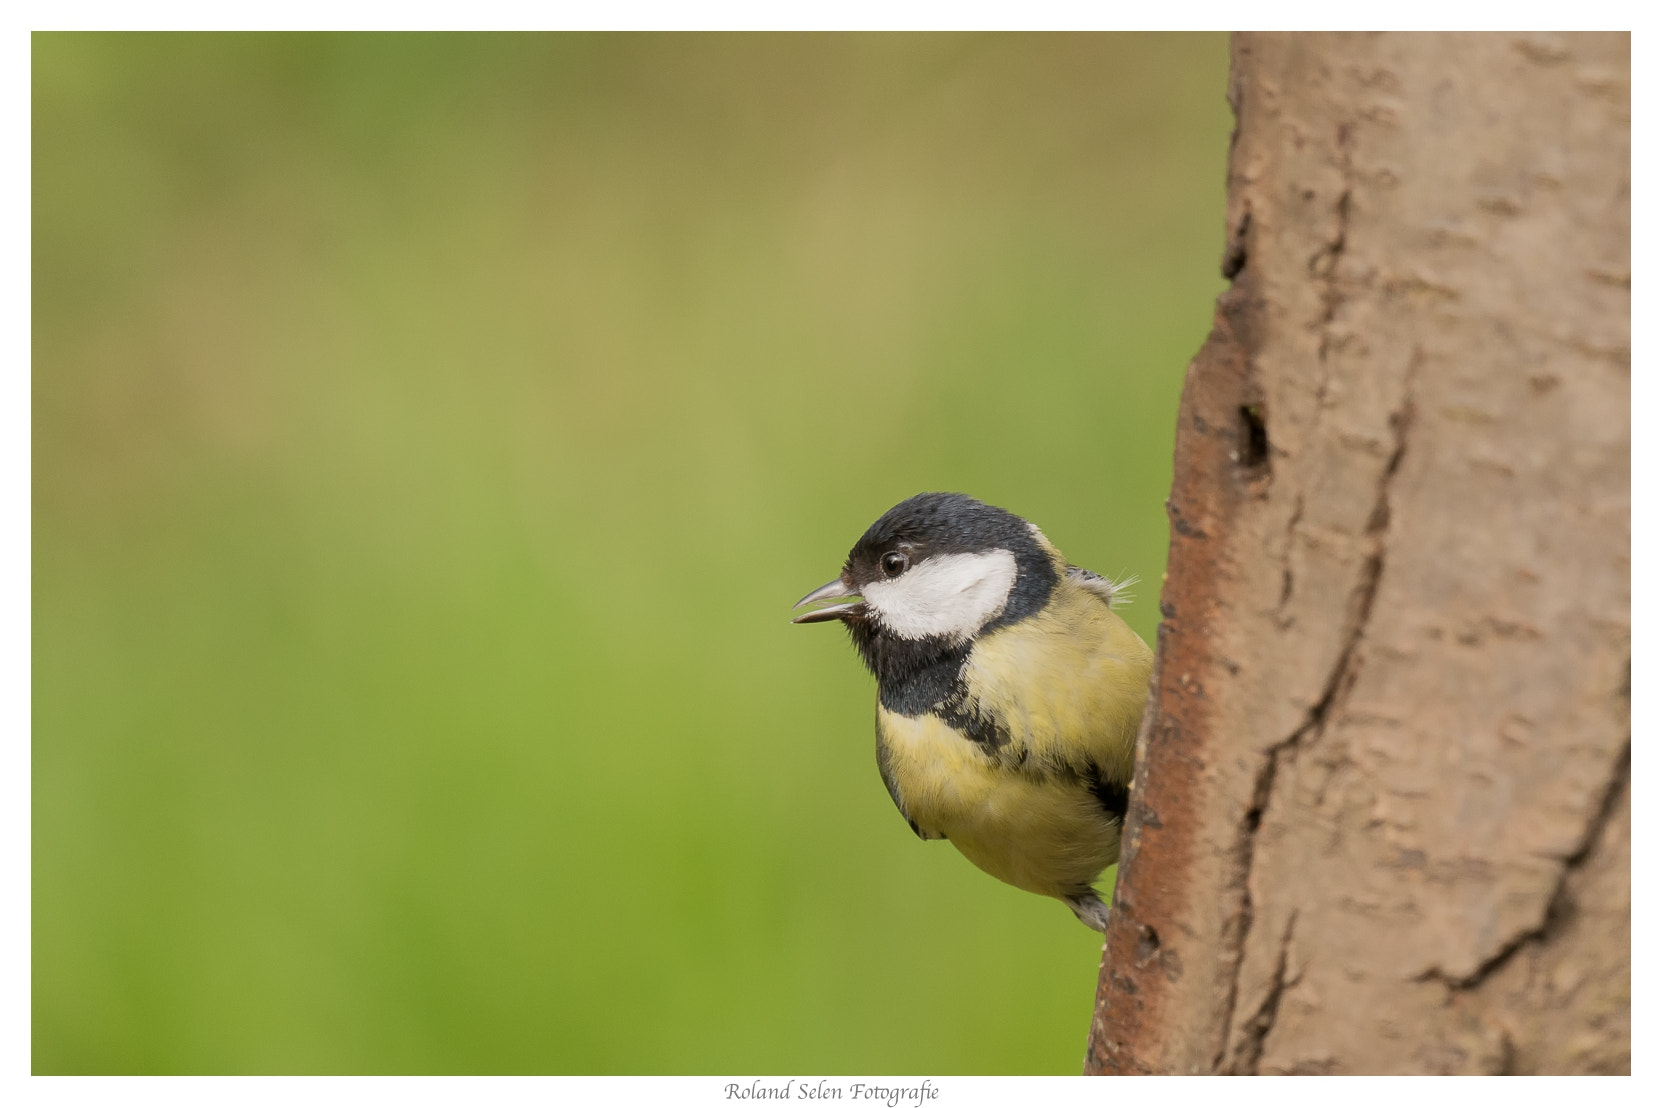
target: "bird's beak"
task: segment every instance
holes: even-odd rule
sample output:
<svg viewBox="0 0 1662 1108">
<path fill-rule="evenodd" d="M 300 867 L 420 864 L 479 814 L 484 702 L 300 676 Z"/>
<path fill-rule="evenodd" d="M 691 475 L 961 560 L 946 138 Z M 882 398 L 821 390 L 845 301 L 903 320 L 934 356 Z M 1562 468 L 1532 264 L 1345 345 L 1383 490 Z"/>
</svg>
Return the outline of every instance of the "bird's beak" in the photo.
<svg viewBox="0 0 1662 1108">
<path fill-rule="evenodd" d="M 797 608 L 824 601 L 852 598 L 848 603 L 835 604 L 809 611 L 793 619 L 792 623 L 812 623 L 839 619 L 863 611 L 863 603 L 857 591 L 839 577 L 809 593 L 792 607 Z"/>
</svg>

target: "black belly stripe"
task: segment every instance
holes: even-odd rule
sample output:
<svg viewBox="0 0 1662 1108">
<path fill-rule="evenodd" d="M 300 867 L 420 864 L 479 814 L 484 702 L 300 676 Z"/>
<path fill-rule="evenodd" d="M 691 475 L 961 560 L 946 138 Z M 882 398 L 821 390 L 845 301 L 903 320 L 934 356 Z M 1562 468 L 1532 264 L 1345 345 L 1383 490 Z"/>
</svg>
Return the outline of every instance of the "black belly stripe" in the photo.
<svg viewBox="0 0 1662 1108">
<path fill-rule="evenodd" d="M 999 750 L 1011 742 L 1011 732 L 1001 721 L 989 715 L 973 710 L 973 703 L 963 682 L 959 680 L 955 682 L 951 692 L 943 701 L 930 709 L 930 713 L 938 717 L 954 730 L 990 752 Z"/>
</svg>

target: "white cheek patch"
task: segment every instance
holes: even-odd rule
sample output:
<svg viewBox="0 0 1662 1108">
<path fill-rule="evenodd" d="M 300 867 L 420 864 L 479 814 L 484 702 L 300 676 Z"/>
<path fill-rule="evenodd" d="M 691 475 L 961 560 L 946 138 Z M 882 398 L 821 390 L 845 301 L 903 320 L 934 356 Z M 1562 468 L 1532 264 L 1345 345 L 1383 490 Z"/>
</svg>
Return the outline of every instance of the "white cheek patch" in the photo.
<svg viewBox="0 0 1662 1108">
<path fill-rule="evenodd" d="M 886 628 L 899 637 L 915 640 L 939 635 L 959 640 L 967 638 L 1003 611 L 1017 575 L 1015 556 L 1009 551 L 1000 549 L 987 552 L 950 554 L 927 558 L 897 578 L 872 582 L 861 588 L 862 598 Z"/>
</svg>

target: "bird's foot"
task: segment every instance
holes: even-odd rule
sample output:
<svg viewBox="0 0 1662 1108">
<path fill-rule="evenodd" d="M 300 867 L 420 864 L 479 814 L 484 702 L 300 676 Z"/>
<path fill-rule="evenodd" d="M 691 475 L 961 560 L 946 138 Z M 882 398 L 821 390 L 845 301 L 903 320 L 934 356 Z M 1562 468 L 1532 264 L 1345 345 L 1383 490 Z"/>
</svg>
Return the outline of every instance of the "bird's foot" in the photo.
<svg viewBox="0 0 1662 1108">
<path fill-rule="evenodd" d="M 1088 927 L 1099 932 L 1105 932 L 1108 919 L 1108 907 L 1093 891 L 1062 898 L 1080 921 Z"/>
</svg>

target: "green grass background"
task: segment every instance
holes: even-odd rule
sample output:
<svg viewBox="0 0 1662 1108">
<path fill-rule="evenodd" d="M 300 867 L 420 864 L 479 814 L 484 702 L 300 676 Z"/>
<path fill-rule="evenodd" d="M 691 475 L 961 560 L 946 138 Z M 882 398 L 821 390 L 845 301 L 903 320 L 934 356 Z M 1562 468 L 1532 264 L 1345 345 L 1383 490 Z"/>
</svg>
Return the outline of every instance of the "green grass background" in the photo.
<svg viewBox="0 0 1662 1108">
<path fill-rule="evenodd" d="M 853 540 L 884 508 L 922 489 L 964 490 L 1035 520 L 1076 563 L 1145 577 L 1129 621 L 1151 638 L 1167 537 L 1163 509 L 1180 375 L 1208 328 L 1222 236 L 1227 45 L 1221 36 L 43 36 L 33 44 L 33 1061 L 36 1072 L 1078 1072 L 1100 945 L 1061 905 L 998 884 L 941 843 L 920 844 L 893 809 L 873 766 L 872 685 L 837 628 L 789 626 L 789 604 L 834 575 Z"/>
</svg>

